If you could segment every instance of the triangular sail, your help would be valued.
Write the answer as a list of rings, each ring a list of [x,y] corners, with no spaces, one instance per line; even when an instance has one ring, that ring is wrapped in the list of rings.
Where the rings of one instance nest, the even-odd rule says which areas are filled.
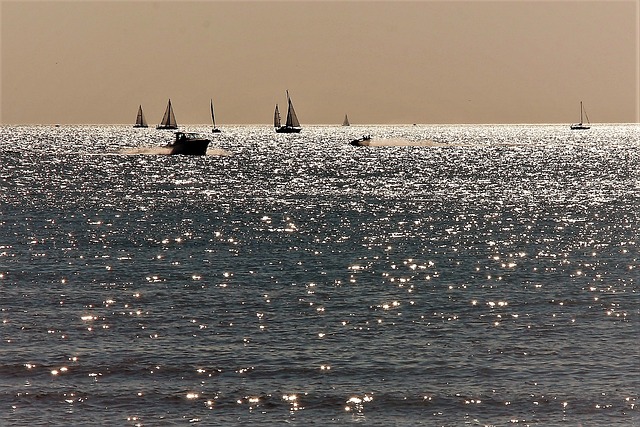
[[[287,91],[288,106],[287,117],[286,126],[291,127],[300,127],[300,124],[297,117],[291,100],[289,96]]]
[[[144,116],[143,111],[141,106],[140,104],[136,120],[135,127],[148,127],[148,125]]]
[[[171,129],[172,128],[177,128],[177,124],[175,116],[172,107],[170,99],[169,99],[160,127],[165,128]]]
[[[348,119],[348,117],[345,113],[345,117],[342,125],[345,126],[350,126],[350,123]]]
[[[274,126],[275,128],[279,128],[281,125],[281,119],[278,107],[278,104],[276,104],[274,114]]]
[[[215,123],[214,108],[212,100],[210,100],[210,105],[211,113],[212,123],[215,130]]]

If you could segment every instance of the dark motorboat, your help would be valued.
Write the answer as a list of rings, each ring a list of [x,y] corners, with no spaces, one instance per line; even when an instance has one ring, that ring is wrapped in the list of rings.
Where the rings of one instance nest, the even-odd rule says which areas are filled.
[[[371,140],[371,135],[363,135],[362,137],[351,141],[350,144],[354,146],[367,146],[368,144]]]
[[[171,149],[169,155],[175,155],[179,154],[184,155],[205,155],[210,140],[203,137],[195,133],[180,132],[176,132],[176,136],[175,140],[166,146]]]
[[[281,120],[278,106],[276,103],[274,114],[274,128],[277,133],[300,133],[301,127],[296,114],[291,100],[287,90],[287,101],[288,105],[286,122],[284,126],[281,126]]]

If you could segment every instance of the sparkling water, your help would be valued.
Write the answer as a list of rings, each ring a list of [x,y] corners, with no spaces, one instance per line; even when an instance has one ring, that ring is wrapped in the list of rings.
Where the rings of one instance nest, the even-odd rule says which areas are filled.
[[[5,425],[281,425],[460,425],[640,426],[640,302],[638,237],[640,228],[640,127],[636,125],[594,125],[588,131],[570,131],[567,125],[441,126],[376,126],[308,126],[298,135],[276,134],[270,126],[221,126],[223,133],[213,135],[207,126],[187,126],[212,138],[207,157],[167,156],[163,146],[173,138],[171,132],[120,126],[2,126],[0,145],[0,424]],[[353,147],[348,141],[371,133],[372,147]]]

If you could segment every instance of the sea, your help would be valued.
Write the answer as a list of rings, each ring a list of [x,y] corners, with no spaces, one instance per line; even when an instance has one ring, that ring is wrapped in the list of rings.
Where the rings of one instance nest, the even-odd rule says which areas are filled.
[[[221,126],[222,134],[212,134],[210,126],[184,126],[212,139],[207,156],[167,156],[164,146],[174,138],[171,132],[120,125],[1,126],[0,145],[0,426],[271,426],[275,425],[448,426],[640,426],[640,125],[593,124],[590,130],[570,131],[568,125],[413,125],[306,126],[300,134],[276,134],[271,126]],[[371,134],[370,147],[351,146],[349,141]]]

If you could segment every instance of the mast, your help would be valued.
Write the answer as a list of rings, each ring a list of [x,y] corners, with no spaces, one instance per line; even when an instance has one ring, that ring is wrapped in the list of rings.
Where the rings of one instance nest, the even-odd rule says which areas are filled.
[[[583,122],[583,103],[584,102],[580,101],[580,124],[584,123]]]

